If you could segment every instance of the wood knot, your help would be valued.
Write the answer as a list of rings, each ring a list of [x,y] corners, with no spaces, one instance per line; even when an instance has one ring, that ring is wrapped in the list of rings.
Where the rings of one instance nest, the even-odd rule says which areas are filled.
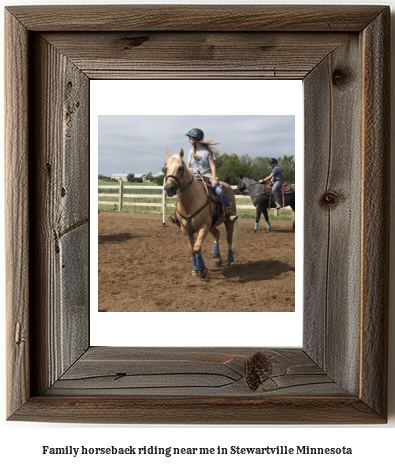
[[[127,36],[124,38],[128,43],[125,47],[124,45],[124,50],[128,50],[131,48],[133,48],[138,47],[144,43],[148,40],[149,40],[149,36],[141,36],[135,37],[131,36]]]
[[[273,370],[273,366],[270,357],[259,351],[253,355],[247,362],[246,381],[248,386],[252,391],[256,391],[261,384],[268,379],[271,375]]]
[[[18,321],[15,326],[15,344],[18,345],[22,342],[22,332],[21,334],[22,327],[20,323]]]
[[[342,86],[347,85],[350,75],[347,71],[339,68],[337,68],[333,71],[332,76],[332,81],[333,85],[338,86]]]
[[[127,373],[121,372],[123,373],[116,373],[114,380],[118,380],[127,376]]]
[[[331,207],[336,207],[340,201],[340,197],[339,194],[332,190],[328,190],[326,191],[325,191],[320,200],[321,205],[328,208]]]

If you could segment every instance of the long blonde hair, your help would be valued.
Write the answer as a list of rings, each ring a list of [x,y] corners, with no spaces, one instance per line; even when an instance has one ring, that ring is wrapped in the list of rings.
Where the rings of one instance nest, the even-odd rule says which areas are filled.
[[[215,149],[212,147],[219,144],[218,143],[211,139],[212,140],[202,141],[197,141],[194,139],[192,154],[192,155],[195,160],[198,160],[202,157],[199,157],[196,153],[197,147],[197,143],[198,143],[211,153],[215,160]]]

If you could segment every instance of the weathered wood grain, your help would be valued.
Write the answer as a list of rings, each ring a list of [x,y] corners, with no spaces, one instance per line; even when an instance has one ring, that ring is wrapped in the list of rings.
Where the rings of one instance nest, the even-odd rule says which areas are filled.
[[[32,333],[36,346],[33,357],[33,366],[37,373],[33,382],[35,393],[41,393],[53,384],[55,380],[84,353],[89,343],[89,188],[89,80],[67,59],[40,36],[30,42],[36,60],[34,71],[31,75],[32,105],[32,117],[31,130],[33,136],[31,150],[35,162],[31,170],[32,180],[35,189],[31,197],[33,217],[31,223],[32,233],[32,261],[34,272],[32,301],[34,326]]]
[[[141,5],[137,6],[119,5],[86,6],[80,5],[46,6],[8,7],[9,11],[18,17],[20,21],[33,31],[64,31],[66,26],[68,31],[171,31],[200,31],[204,30],[233,31],[361,31],[383,10],[383,6],[354,6],[340,5],[335,7],[327,5],[283,5],[279,6],[269,5],[262,6],[254,5],[243,6],[237,5],[230,6],[186,5],[179,6],[171,5]]]
[[[329,396],[317,397],[273,397],[264,399],[224,397],[186,397],[169,397],[165,399],[156,397],[115,397],[110,394],[106,397],[95,397],[88,395],[81,397],[71,395],[62,397],[34,397],[30,400],[13,415],[12,419],[27,421],[94,423],[197,424],[322,424],[375,424],[384,423],[382,419],[357,397],[333,397]]]
[[[313,35],[313,33],[234,33],[200,32],[158,33],[149,32],[139,33],[123,33],[87,34],[77,33],[64,35],[59,33],[49,33],[44,35],[45,39],[57,50],[67,57],[80,69],[92,79],[104,79],[109,76],[113,79],[131,79],[135,78],[186,79],[192,78],[229,79],[303,79],[322,59],[348,40],[351,35],[347,33]]]
[[[331,379],[300,349],[262,350],[273,362],[273,372],[255,392],[246,385],[247,364],[254,350],[234,348],[230,349],[210,348],[199,349],[133,348],[119,348],[93,347],[52,387],[38,399],[33,398],[14,415],[12,419],[85,422],[130,423],[236,423],[240,424],[267,423],[344,423],[382,422],[381,418],[367,406],[356,398],[349,395]]]
[[[363,254],[361,272],[362,283],[361,302],[361,375],[360,396],[366,403],[385,414],[387,410],[386,392],[387,388],[388,317],[389,309],[389,220],[391,211],[390,202],[390,104],[391,100],[390,83],[390,42],[386,34],[390,27],[390,19],[389,10],[375,18],[362,33],[362,63],[363,67],[362,96],[362,140],[361,159],[363,195],[362,204],[361,250]]]
[[[355,35],[348,43],[342,45],[325,58],[306,78],[304,82],[306,95],[310,97],[305,107],[305,134],[306,138],[305,155],[305,197],[306,205],[304,245],[305,255],[304,326],[307,333],[306,349],[317,362],[332,377],[347,390],[353,393],[358,393],[359,343],[360,324],[359,319],[361,282],[360,278],[361,258],[359,239],[361,220],[360,124],[361,116],[359,95],[361,87],[361,66],[359,56],[359,38]],[[319,336],[320,342],[310,341]],[[314,284],[307,281],[314,278]]]
[[[8,419],[82,422],[255,423],[377,423],[386,421],[386,371],[388,304],[388,216],[380,209],[389,202],[389,7],[280,6],[162,7],[150,6],[60,7],[13,7],[6,10],[7,44],[6,110],[7,128],[6,164],[7,222],[7,303]],[[300,350],[262,350],[258,357],[256,349],[177,349],[89,348],[89,275],[88,270],[89,198],[85,183],[89,180],[89,79],[150,79],[163,78],[236,79],[303,78],[305,87],[306,196],[305,200],[304,345]],[[200,31],[201,20],[185,32],[186,18],[193,12],[205,16],[206,31]],[[370,217],[375,212],[382,215],[372,224]],[[191,67],[191,55],[197,59]]]
[[[5,11],[5,37],[6,43],[5,66],[5,117],[6,121],[5,134],[5,163],[6,167],[5,188],[6,246],[6,274],[7,342],[7,413],[12,413],[28,400],[30,393],[29,379],[30,375],[29,337],[30,311],[29,232],[29,190],[28,163],[29,159],[28,106],[29,95],[28,68],[28,31],[11,15]]]
[[[291,396],[305,396],[307,392],[312,395],[332,395],[344,396],[344,390],[340,387],[300,349],[258,350],[233,348],[235,349],[190,349],[180,348],[176,349],[154,348],[149,349],[93,347],[53,385],[46,395],[83,395],[87,393],[97,396],[107,394],[110,388],[115,395],[137,396],[143,394],[149,396],[197,396],[215,396],[254,397],[280,396],[286,393]],[[250,386],[248,363],[255,353],[259,352],[265,359],[265,366],[257,369],[263,378],[255,389]]]

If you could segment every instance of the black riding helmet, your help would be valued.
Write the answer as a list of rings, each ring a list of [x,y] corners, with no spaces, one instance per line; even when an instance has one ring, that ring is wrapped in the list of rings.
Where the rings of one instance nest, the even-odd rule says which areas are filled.
[[[194,128],[190,130],[186,135],[187,136],[197,140],[198,141],[202,141],[204,138],[204,134],[202,130],[197,128]]]
[[[278,163],[277,160],[278,159],[272,158],[269,159],[269,164],[276,164]]]

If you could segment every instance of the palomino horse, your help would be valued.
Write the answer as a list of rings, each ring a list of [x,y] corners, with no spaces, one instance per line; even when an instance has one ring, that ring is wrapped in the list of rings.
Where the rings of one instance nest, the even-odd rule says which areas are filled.
[[[271,226],[268,215],[268,208],[275,208],[275,202],[273,194],[270,198],[269,190],[268,192],[265,183],[260,183],[252,178],[240,176],[237,193],[240,194],[245,191],[249,194],[256,209],[256,219],[253,231],[255,233],[257,232],[261,214],[263,214],[267,225],[267,231],[271,231]],[[291,191],[284,194],[284,206],[290,206],[295,213],[295,185],[291,183]],[[295,220],[293,223],[293,227],[295,230]]]
[[[213,257],[217,266],[222,264],[219,247],[219,241],[220,233],[216,227],[224,222],[226,228],[228,248],[228,264],[232,264],[234,260],[233,253],[233,243],[238,231],[238,221],[232,222],[225,218],[214,197],[204,184],[192,175],[183,159],[184,153],[182,148],[179,153],[172,156],[167,151],[166,154],[168,159],[166,167],[165,186],[164,188],[168,197],[173,197],[177,192],[178,198],[176,209],[176,216],[180,224],[183,234],[187,237],[191,256],[192,268],[192,274],[201,277],[206,277],[208,271],[205,265],[201,252],[203,242],[210,231],[215,240],[213,247]],[[234,193],[228,184],[220,182],[229,200],[232,212],[236,213],[236,205]],[[193,235],[197,234],[196,241]]]

